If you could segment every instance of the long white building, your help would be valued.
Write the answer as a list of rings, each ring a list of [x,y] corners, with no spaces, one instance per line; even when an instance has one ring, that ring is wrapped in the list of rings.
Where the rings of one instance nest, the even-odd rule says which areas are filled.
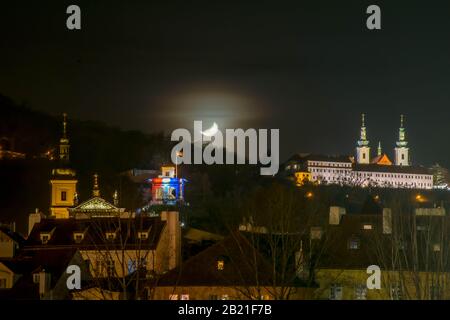
[[[420,166],[412,166],[410,162],[408,143],[406,139],[406,131],[404,127],[404,119],[402,114],[399,132],[399,137],[394,150],[395,159],[393,164],[386,154],[382,152],[380,142],[378,145],[376,158],[370,156],[370,147],[365,124],[365,117],[363,113],[360,136],[356,146],[356,157],[352,156],[329,156],[310,154],[297,154],[290,158],[285,166],[286,172],[293,174],[296,178],[297,185],[300,185],[307,181],[319,184],[334,184],[367,187],[370,186],[377,187],[400,188],[429,189],[433,189],[433,176],[427,168]]]

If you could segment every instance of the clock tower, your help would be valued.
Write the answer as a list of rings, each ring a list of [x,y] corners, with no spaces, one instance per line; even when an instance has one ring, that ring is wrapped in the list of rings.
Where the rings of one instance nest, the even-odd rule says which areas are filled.
[[[369,142],[367,139],[367,134],[365,124],[365,114],[362,114],[362,124],[360,134],[360,138],[357,142],[356,153],[356,159],[358,164],[369,164],[370,162],[370,151]]]
[[[409,166],[410,164],[408,143],[406,139],[406,132],[404,126],[404,117],[405,116],[401,115],[401,121],[399,131],[399,139],[396,143],[395,152],[395,165],[402,166]]]
[[[51,187],[51,199],[50,214],[58,219],[63,218],[69,218],[69,213],[68,208],[70,208],[77,204],[77,196],[76,188],[77,182],[75,170],[70,168],[69,163],[70,147],[69,140],[67,136],[67,116],[64,112],[63,119],[63,133],[59,145],[58,166],[52,170],[52,176],[50,181]]]

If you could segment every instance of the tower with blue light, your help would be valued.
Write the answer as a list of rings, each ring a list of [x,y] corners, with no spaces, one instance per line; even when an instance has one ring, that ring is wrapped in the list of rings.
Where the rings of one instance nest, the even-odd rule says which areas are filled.
[[[149,179],[149,181],[152,185],[151,190],[152,199],[150,203],[152,205],[173,205],[182,204],[184,201],[184,187],[187,181],[186,179],[180,178],[177,176],[175,167],[171,165],[161,167],[161,175],[155,178]]]

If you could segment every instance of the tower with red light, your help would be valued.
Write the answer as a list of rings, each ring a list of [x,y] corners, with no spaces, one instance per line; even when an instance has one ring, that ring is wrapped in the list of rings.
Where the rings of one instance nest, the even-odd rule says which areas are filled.
[[[152,185],[151,190],[152,199],[150,203],[152,205],[173,205],[180,204],[184,202],[184,187],[187,181],[186,179],[181,178],[177,177],[176,172],[176,168],[170,165],[168,166],[163,166],[161,169],[162,174],[155,178],[149,179],[149,181]]]

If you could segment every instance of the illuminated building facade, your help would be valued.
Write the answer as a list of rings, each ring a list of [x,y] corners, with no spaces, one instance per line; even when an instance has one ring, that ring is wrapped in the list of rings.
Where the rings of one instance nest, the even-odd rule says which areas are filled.
[[[406,131],[404,127],[404,119],[402,114],[399,132],[399,138],[396,143],[395,152],[395,159],[394,164],[386,154],[382,152],[381,143],[378,144],[377,152],[377,156],[373,158],[370,157],[370,147],[365,124],[365,118],[362,114],[362,123],[360,137],[357,142],[356,151],[356,157],[350,156],[330,156],[307,154],[296,154],[285,164],[285,170],[295,176],[296,184],[301,185],[307,181],[318,184],[333,184],[366,187],[408,188],[419,189],[433,189],[433,174],[427,169],[420,166],[412,166],[410,160],[408,143],[406,139]],[[301,184],[299,180],[300,176],[302,180]]]
[[[63,127],[63,133],[60,140],[58,166],[52,170],[52,176],[50,181],[51,187],[51,202],[50,209],[51,215],[57,218],[69,218],[69,213],[68,209],[74,206],[77,200],[77,193],[76,188],[77,182],[76,175],[76,171],[69,166],[70,145],[67,135],[67,116],[64,112]]]
[[[173,205],[184,202],[184,187],[187,180],[182,178],[178,178],[176,174],[176,170],[174,166],[162,166],[162,174],[157,177],[148,180],[152,185],[151,191],[152,199],[150,204],[155,205],[162,204]]]

